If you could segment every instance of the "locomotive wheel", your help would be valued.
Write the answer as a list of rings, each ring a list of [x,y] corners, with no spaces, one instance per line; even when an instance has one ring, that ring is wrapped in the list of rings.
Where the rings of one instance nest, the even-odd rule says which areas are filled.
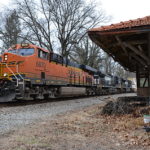
[[[45,100],[48,99],[49,99],[49,94],[45,94],[43,95]]]

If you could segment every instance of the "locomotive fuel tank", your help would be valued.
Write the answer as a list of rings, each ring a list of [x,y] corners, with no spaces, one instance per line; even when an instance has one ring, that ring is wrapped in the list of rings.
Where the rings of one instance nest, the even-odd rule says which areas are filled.
[[[60,91],[60,96],[75,96],[86,95],[86,88],[82,87],[61,87],[59,93]]]

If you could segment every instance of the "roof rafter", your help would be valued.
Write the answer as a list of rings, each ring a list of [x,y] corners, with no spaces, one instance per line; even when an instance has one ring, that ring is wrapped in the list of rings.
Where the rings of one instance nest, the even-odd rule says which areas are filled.
[[[148,65],[150,63],[149,58],[140,51],[135,47],[129,44],[130,43],[123,42],[123,44],[126,48],[127,47],[135,53],[141,56],[147,63]]]
[[[118,42],[118,43],[122,48],[125,54],[128,55],[127,49],[126,48],[122,43],[121,39],[117,36],[115,36],[115,37]]]

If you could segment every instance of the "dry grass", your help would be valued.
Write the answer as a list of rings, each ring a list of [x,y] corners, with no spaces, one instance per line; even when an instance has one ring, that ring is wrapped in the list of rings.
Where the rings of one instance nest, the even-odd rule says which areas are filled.
[[[29,127],[15,131],[12,135],[8,135],[0,140],[0,149],[5,150],[13,149],[16,150],[80,150],[91,150],[100,149],[107,150],[111,149],[118,150],[129,150],[127,149],[134,150],[150,150],[150,134],[146,133],[142,130],[143,122],[143,117],[134,117],[133,115],[111,116],[104,116],[99,113],[106,102],[100,105],[96,105],[92,106],[80,111],[69,112],[69,113],[56,116],[53,120],[48,119],[50,118],[45,118],[40,122]]]

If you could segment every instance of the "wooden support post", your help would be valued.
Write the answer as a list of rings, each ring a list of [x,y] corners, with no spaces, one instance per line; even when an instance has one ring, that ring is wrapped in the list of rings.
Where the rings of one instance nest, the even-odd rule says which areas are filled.
[[[148,90],[149,96],[149,101],[150,99],[150,65],[148,67],[148,82],[149,92]],[[148,52],[149,62],[150,62],[150,31],[148,34]],[[149,65],[150,63],[148,63]]]
[[[139,73],[139,66],[137,64],[136,69],[136,76],[137,88],[141,87],[140,86],[140,82]]]

